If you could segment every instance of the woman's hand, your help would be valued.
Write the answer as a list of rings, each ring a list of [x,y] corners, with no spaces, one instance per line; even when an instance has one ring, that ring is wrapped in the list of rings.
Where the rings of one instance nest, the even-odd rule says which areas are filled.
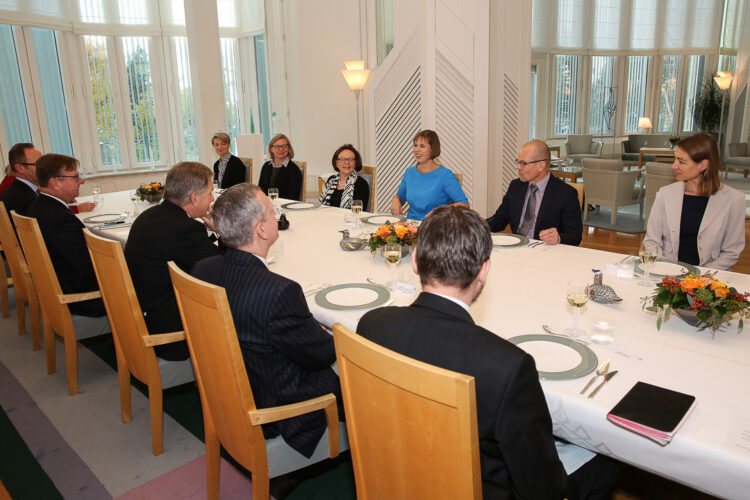
[[[402,214],[402,203],[400,198],[396,195],[395,194],[392,200],[391,209],[391,211],[392,215],[397,216],[401,216]]]

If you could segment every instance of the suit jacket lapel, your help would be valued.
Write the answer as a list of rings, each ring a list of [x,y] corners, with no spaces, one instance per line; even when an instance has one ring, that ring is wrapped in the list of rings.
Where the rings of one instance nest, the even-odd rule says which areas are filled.
[[[725,213],[723,206],[728,201],[726,196],[728,192],[723,184],[721,188],[715,195],[709,197],[707,205],[699,230],[699,235],[703,233],[711,224],[720,219],[720,216]]]
[[[510,198],[512,205],[510,212],[511,221],[510,222],[511,229],[515,234],[518,230],[519,222],[522,216],[521,212],[523,208],[525,198],[528,187],[528,182],[524,182],[520,181],[516,183],[518,192],[516,196],[511,196]]]

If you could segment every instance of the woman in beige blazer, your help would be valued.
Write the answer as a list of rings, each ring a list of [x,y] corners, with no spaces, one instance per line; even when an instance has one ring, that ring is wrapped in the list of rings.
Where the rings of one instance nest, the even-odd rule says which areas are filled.
[[[737,261],[745,245],[745,217],[746,205],[743,193],[722,183],[720,177],[720,158],[716,142],[710,135],[696,134],[677,143],[673,167],[678,182],[663,187],[658,191],[648,222],[644,244],[655,245],[660,257],[728,271]]]

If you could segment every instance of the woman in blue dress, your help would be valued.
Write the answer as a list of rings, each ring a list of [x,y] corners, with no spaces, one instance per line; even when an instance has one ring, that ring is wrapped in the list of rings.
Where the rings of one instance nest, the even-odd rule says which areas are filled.
[[[407,169],[391,205],[391,213],[398,216],[402,215],[403,203],[408,202],[410,206],[408,213],[410,219],[422,221],[435,207],[449,204],[469,207],[468,200],[453,172],[440,164],[437,159],[440,153],[440,142],[436,133],[431,130],[422,130],[413,139],[413,153],[418,164]]]

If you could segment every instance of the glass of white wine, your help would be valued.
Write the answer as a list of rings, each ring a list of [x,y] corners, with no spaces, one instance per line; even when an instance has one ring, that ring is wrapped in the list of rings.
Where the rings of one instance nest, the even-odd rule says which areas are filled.
[[[129,195],[132,205],[132,209],[131,216],[134,217],[137,215],[137,204],[140,198],[140,195],[136,192],[131,192]]]
[[[639,281],[639,286],[648,287],[652,286],[650,279],[651,266],[657,257],[657,252],[656,247],[650,244],[642,243],[639,249],[639,257],[645,269],[643,275],[642,280]]]
[[[581,337],[587,334],[585,331],[579,327],[580,310],[585,306],[588,301],[588,296],[585,283],[578,281],[569,281],[567,287],[567,300],[569,304],[573,309],[574,314],[572,328],[565,330],[565,333],[574,337]]]
[[[351,209],[355,219],[355,231],[358,231],[360,229],[359,216],[363,209],[363,202],[360,200],[353,200],[351,205]]]
[[[100,193],[101,195],[101,189],[99,185],[94,185],[92,189],[92,192],[94,196],[94,203],[97,208],[101,205]]]
[[[213,189],[214,193],[218,193],[220,187],[219,183],[217,179],[214,179],[213,182]]]
[[[269,188],[268,191],[268,195],[271,200],[274,204],[275,206],[275,201],[279,196],[279,192],[278,188]]]
[[[397,282],[397,276],[396,265],[400,262],[401,258],[401,244],[386,244],[384,250],[384,254],[386,261],[390,264],[391,268],[391,282],[390,284],[391,290],[395,290]]]

